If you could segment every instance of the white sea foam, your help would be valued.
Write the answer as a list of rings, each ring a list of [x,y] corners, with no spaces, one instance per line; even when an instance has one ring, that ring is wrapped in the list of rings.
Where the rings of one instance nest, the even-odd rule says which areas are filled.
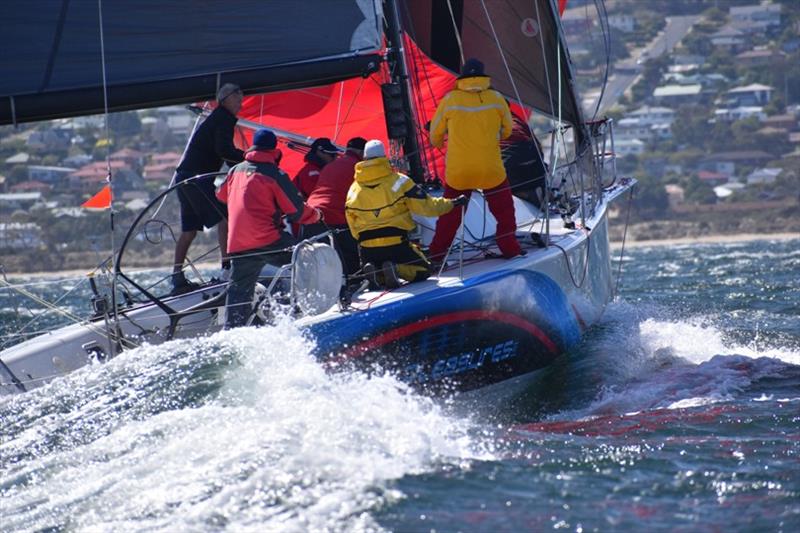
[[[762,347],[757,338],[752,345],[742,345],[730,342],[712,318],[702,316],[681,320],[674,320],[651,317],[665,314],[663,310],[642,305],[635,306],[622,302],[611,305],[604,317],[610,328],[598,339],[593,339],[591,360],[603,373],[603,383],[597,396],[588,406],[573,410],[558,412],[553,419],[573,419],[609,414],[622,414],[654,408],[686,408],[712,404],[732,398],[756,381],[767,376],[778,375],[785,369],[786,363],[800,365],[800,352],[787,348]]]
[[[124,382],[112,392],[120,399],[109,404],[102,395],[71,410],[35,421],[4,445],[27,448],[43,441],[69,418],[75,423],[108,425],[98,438],[27,458],[0,477],[0,513],[5,531],[50,528],[101,530],[196,530],[221,529],[263,531],[360,530],[378,528],[370,511],[403,496],[393,486],[394,479],[430,471],[442,464],[461,464],[474,457],[491,458],[468,437],[469,422],[447,416],[435,402],[414,394],[392,377],[327,373],[309,354],[311,346],[288,322],[272,328],[235,330],[199,340],[177,342],[134,350],[102,367],[90,367],[33,394],[59,396],[66,386],[87,388],[87,395],[111,375]],[[170,379],[196,379],[185,363],[204,359],[217,364],[207,380],[218,385],[216,391],[191,405],[175,409],[138,410],[129,403],[158,402],[157,381],[147,370],[155,365],[171,366]],[[234,354],[226,363],[225,353]],[[18,483],[27,478],[36,482]]]

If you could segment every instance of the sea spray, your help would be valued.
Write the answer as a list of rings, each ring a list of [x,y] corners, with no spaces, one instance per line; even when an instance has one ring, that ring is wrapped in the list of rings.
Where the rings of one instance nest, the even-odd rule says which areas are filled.
[[[433,400],[417,396],[392,377],[328,373],[310,354],[311,344],[286,320],[273,327],[239,329],[192,341],[179,341],[133,350],[103,366],[88,367],[46,387],[1,403],[4,420],[12,419],[11,432],[4,434],[2,458],[9,467],[2,474],[0,508],[5,530],[50,528],[115,530],[120,529],[206,529],[210,528],[294,530],[344,530],[376,527],[369,512],[403,495],[393,488],[393,480],[478,457],[490,457],[471,441],[468,421],[449,418]]]

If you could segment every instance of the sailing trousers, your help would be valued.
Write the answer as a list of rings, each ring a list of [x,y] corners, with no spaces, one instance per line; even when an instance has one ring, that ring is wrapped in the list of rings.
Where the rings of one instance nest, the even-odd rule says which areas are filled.
[[[270,264],[278,267],[291,263],[292,257],[291,250],[285,251],[296,243],[288,234],[283,234],[277,242],[265,247],[231,254],[232,269],[231,278],[226,299],[226,321],[225,328],[229,329],[246,325],[248,319],[253,310],[252,304],[254,295],[255,285],[264,266]]]
[[[504,258],[511,258],[521,254],[521,248],[515,236],[516,226],[515,211],[511,189],[507,179],[495,188],[483,190],[490,211],[497,221],[496,242]],[[462,208],[457,207],[448,213],[438,218],[435,233],[429,249],[430,259],[438,262],[443,260],[461,224]],[[473,190],[457,190],[445,184],[444,197],[452,199],[462,194],[469,198]]]
[[[403,279],[410,282],[422,281],[431,276],[432,266],[423,253],[416,244],[409,242],[406,238],[390,237],[387,239],[398,239],[400,243],[386,246],[365,246],[362,242],[361,251],[361,259],[364,264],[370,263],[380,268],[385,261],[389,261],[395,264],[398,276]]]

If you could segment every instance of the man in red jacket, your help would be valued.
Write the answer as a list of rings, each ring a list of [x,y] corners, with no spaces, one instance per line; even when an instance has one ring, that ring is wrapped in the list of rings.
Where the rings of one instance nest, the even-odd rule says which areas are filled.
[[[345,153],[324,167],[321,172],[316,187],[307,201],[308,205],[318,209],[323,213],[324,224],[303,227],[303,233],[305,237],[316,235],[329,229],[333,231],[336,248],[341,258],[346,274],[350,275],[356,272],[360,267],[358,251],[358,244],[350,233],[345,215],[345,204],[348,191],[354,180],[355,165],[362,160],[366,140],[360,137],[355,137],[348,141]]]
[[[298,191],[302,194],[304,199],[308,199],[313,191],[316,187],[321,171],[327,164],[332,162],[342,151],[334,145],[329,138],[322,137],[315,140],[311,145],[309,150],[304,159],[306,163],[292,180]]]
[[[278,139],[270,130],[262,129],[255,133],[252,147],[245,154],[245,161],[233,167],[217,194],[217,198],[228,206],[229,226],[227,246],[232,264],[231,282],[228,291],[226,305],[227,314],[226,329],[244,325],[252,311],[251,303],[256,282],[263,267],[267,264],[281,266],[291,262],[291,248],[297,241],[283,230],[282,216],[302,224],[311,224],[320,221],[320,211],[307,206],[287,175],[276,166],[281,154],[276,148]]]

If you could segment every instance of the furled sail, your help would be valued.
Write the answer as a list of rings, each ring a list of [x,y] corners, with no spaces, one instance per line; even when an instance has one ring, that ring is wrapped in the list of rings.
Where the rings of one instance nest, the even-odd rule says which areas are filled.
[[[382,4],[380,0],[238,0],[234,2],[202,2],[194,0],[141,0],[109,1],[68,0],[10,0],[3,4],[0,38],[0,124],[40,120],[102,112],[105,108],[103,86],[107,87],[109,110],[122,110],[196,101],[212,98],[218,86],[228,80],[239,84],[246,92],[267,91],[326,84],[355,76],[378,67],[382,33]]]

